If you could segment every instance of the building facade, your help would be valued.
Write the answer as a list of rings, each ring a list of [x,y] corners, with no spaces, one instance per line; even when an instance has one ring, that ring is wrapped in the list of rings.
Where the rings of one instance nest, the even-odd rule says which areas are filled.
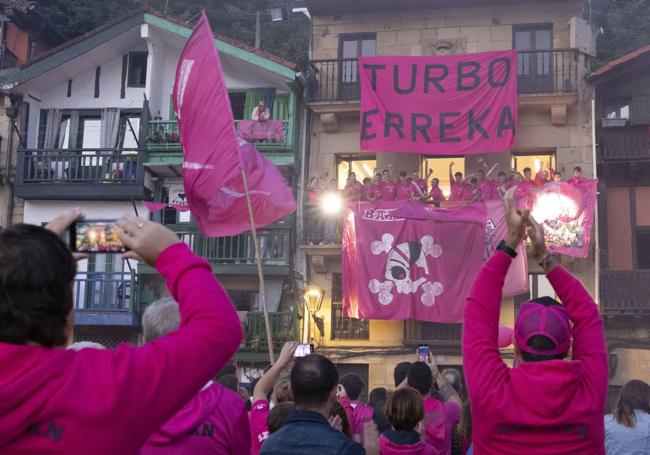
[[[650,320],[650,288],[647,283],[650,278],[650,126],[650,45],[609,63],[592,74],[589,79],[594,85],[596,92],[596,113],[599,185],[600,243],[600,300],[606,326],[609,355],[610,377],[610,397],[615,395],[622,385],[630,379],[650,380],[650,333],[648,329]]]
[[[204,238],[188,212],[178,212],[170,207],[151,214],[143,203],[147,201],[177,204],[185,203],[182,182],[183,154],[172,104],[172,94],[178,59],[192,28],[183,22],[149,10],[127,15],[49,51],[17,70],[3,74],[2,84],[6,97],[17,101],[15,129],[21,133],[14,144],[15,172],[10,182],[16,199],[24,206],[24,222],[35,224],[45,223],[67,208],[79,206],[89,219],[115,219],[127,214],[143,216],[168,225],[197,253],[207,259],[239,310],[247,336],[240,352],[243,360],[253,362],[268,357],[258,294],[258,280],[250,234],[227,238]],[[169,294],[162,279],[153,268],[112,255],[97,254],[82,262],[74,284],[76,339],[96,341],[111,346],[123,341],[136,342],[141,312],[148,303]],[[274,121],[282,124],[282,139],[254,142],[255,146],[278,166],[289,182],[295,182],[300,92],[293,63],[216,34],[217,41],[237,128],[250,117],[254,107],[264,98]],[[296,338],[297,317],[293,300],[293,216],[260,231],[267,295],[275,337],[279,341]]]
[[[585,80],[596,47],[583,0],[564,0],[541,2],[496,0],[482,1],[380,1],[304,0],[301,4],[309,9],[313,22],[311,61],[306,76],[310,118],[308,154],[304,176],[305,181],[320,177],[342,189],[349,172],[355,172],[359,181],[385,169],[414,172],[439,178],[444,192],[449,190],[448,167],[453,160],[456,170],[468,174],[497,163],[505,170],[531,167],[534,171],[547,166],[557,169],[567,179],[575,166],[581,166],[586,177],[594,177],[592,110],[593,89]],[[383,55],[423,56],[457,54],[518,49],[519,123],[515,145],[506,153],[453,157],[426,155],[395,153],[361,153],[359,146],[359,114],[360,100],[358,58],[362,56]],[[392,385],[392,372],[397,362],[414,359],[417,344],[429,344],[440,365],[462,368],[460,345],[461,325],[403,321],[360,321],[342,317],[340,238],[319,238],[306,221],[303,227],[301,252],[304,256],[306,285],[321,290],[320,299],[305,297],[312,314],[309,339],[334,358],[343,372],[353,371],[365,378],[369,388]],[[552,294],[552,289],[537,266],[530,261],[530,294],[503,300],[501,324],[512,326],[519,303],[533,296]],[[596,287],[594,247],[586,260],[565,259],[565,265],[580,277],[592,293]],[[504,350],[504,358],[513,354]]]

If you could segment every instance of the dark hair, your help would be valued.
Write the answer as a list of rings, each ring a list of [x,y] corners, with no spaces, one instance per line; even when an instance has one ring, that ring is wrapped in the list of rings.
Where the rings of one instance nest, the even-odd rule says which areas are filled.
[[[407,173],[405,171],[401,171],[399,175],[402,176],[406,177],[407,175]]]
[[[234,391],[235,393],[239,393],[239,380],[235,375],[231,374],[225,374],[220,377],[218,381],[221,385],[230,390]]]
[[[484,174],[485,172],[481,169],[480,168],[477,172],[477,174]]]
[[[375,175],[376,177],[380,177],[381,179],[382,175],[381,173],[376,173]]]
[[[525,167],[523,170],[524,174],[526,172],[532,172],[531,168],[529,167]]]
[[[353,438],[354,435],[352,426],[342,405],[337,401],[336,401],[333,406],[330,412],[330,417],[337,416],[341,417],[341,425],[343,434],[344,434],[350,438]]]
[[[404,380],[407,376],[409,371],[413,364],[410,362],[400,362],[395,366],[394,371],[394,383],[396,387],[400,385]]]
[[[275,405],[270,411],[267,418],[267,424],[269,432],[272,434],[278,430],[284,425],[288,418],[295,410],[295,404],[292,402],[283,402]]]
[[[424,417],[424,413],[423,398],[417,390],[409,387],[397,390],[391,394],[384,408],[384,412],[393,428],[398,431],[413,431],[417,425]]]
[[[296,407],[303,408],[322,405],[326,403],[332,390],[337,386],[339,378],[338,373],[334,365],[330,360],[323,356],[318,354],[311,354],[297,359],[291,372],[291,387],[293,391]]]
[[[350,400],[354,401],[358,400],[360,396],[364,386],[363,382],[359,376],[355,374],[347,374],[340,379],[340,384],[344,387],[347,394]]]
[[[408,373],[408,385],[420,392],[423,397],[430,393],[433,382],[433,376],[430,367],[424,362],[416,361],[412,366]]]
[[[536,335],[527,340],[526,345],[537,351],[550,351],[555,349],[556,345],[551,339],[544,335]],[[523,361],[528,362],[534,362],[554,360],[561,360],[568,356],[568,352],[557,354],[549,355],[529,353],[520,348],[520,354]],[[533,299],[531,301],[546,307],[553,306],[561,306],[563,305],[552,297],[545,296]]]
[[[66,327],[69,315],[73,307],[73,293],[71,284],[76,274],[76,263],[65,243],[52,232],[42,227],[24,224],[19,224],[0,231],[0,342],[22,345],[31,342],[50,348],[65,345],[67,341]]]
[[[390,171],[387,169],[386,169],[382,171],[383,174],[388,173],[390,174]]]
[[[388,398],[388,393],[386,389],[387,388],[379,387],[372,390],[369,394],[368,405],[374,407],[381,403],[386,402]]]
[[[498,176],[507,176],[507,174],[503,171],[499,171],[498,174]]]
[[[580,166],[575,166],[573,170],[575,171],[582,172],[582,170]]]
[[[477,184],[478,182],[478,181],[476,177],[472,177],[470,180],[470,183],[473,184]]]
[[[368,177],[365,177],[363,180],[363,184],[370,183],[371,183],[372,180]]]
[[[650,414],[650,387],[646,382],[639,380],[630,380],[620,390],[614,410],[613,416],[616,421],[624,426],[633,428],[636,424],[636,417],[634,411],[639,410]]]
[[[462,172],[457,172],[453,175],[456,177],[461,177],[463,176]]]
[[[440,180],[439,179],[434,177],[433,179],[432,177],[432,183],[434,180],[437,181],[439,183]]]

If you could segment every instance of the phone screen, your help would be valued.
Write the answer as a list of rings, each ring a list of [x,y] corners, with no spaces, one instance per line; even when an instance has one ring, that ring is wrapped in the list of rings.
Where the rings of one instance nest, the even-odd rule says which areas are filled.
[[[294,357],[303,357],[313,353],[313,345],[311,344],[299,344],[296,349],[294,353]]]
[[[427,363],[429,362],[429,347],[426,345],[419,345],[417,350],[418,360],[419,361]]]
[[[118,231],[115,220],[81,220],[74,223],[70,231],[70,245],[72,251],[86,253],[124,253],[126,248],[119,238],[117,233]]]

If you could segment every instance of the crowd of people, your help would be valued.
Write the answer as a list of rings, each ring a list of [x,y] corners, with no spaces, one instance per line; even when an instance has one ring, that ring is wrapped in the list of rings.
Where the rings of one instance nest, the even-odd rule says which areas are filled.
[[[241,325],[234,307],[205,260],[194,255],[178,237],[162,225],[130,216],[118,221],[120,239],[129,247],[126,258],[140,259],[157,268],[165,278],[172,297],[152,304],[143,313],[143,342],[141,346],[121,345],[114,349],[96,349],[91,345],[65,349],[73,341],[73,283],[80,254],[72,254],[60,238],[71,223],[83,216],[79,211],[70,211],[45,227],[18,224],[0,231],[0,453],[130,454],[205,453],[243,455],[342,454],[590,454],[629,455],[646,453],[650,444],[650,386],[635,379],[624,386],[612,414],[604,417],[608,374],[603,322],[596,304],[581,283],[562,267],[556,254],[546,249],[543,230],[527,210],[516,209],[514,187],[504,195],[508,232],[492,257],[484,264],[466,300],[462,346],[464,377],[455,369],[438,370],[434,354],[425,359],[405,359],[394,368],[394,389],[375,388],[362,400],[367,385],[355,374],[340,376],[333,361],[318,353],[296,357],[296,342],[285,343],[278,359],[255,384],[251,398],[241,394],[236,370],[228,366],[242,339]],[[527,235],[530,239],[530,255],[540,264],[560,301],[547,296],[523,303],[515,321],[513,367],[502,360],[497,343],[503,283],[517,248]]]
[[[392,173],[388,169],[376,173],[373,178],[365,177],[361,183],[354,172],[350,173],[341,195],[346,202],[407,201],[430,203],[437,205],[447,201],[461,201],[472,202],[503,199],[508,189],[514,186],[531,188],[540,187],[551,181],[562,181],[562,174],[549,166],[542,169],[533,176],[531,168],[525,167],[522,174],[515,169],[497,172],[496,179],[492,176],[498,168],[498,163],[488,169],[485,163],[486,170],[479,170],[474,174],[464,176],[461,171],[454,172],[454,161],[449,164],[449,177],[450,188],[449,195],[445,196],[440,186],[440,179],[434,176],[431,169],[425,179],[417,171],[413,171],[410,175],[406,172]],[[308,187],[308,203],[318,204],[326,194],[339,193],[336,179],[330,179],[326,185],[326,177],[312,177]],[[585,180],[580,166],[575,166],[572,177],[566,181],[571,185]]]

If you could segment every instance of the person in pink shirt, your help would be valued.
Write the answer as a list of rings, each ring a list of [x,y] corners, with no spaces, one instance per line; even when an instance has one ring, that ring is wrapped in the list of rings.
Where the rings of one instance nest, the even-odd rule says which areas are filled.
[[[407,179],[407,173],[403,171],[399,173],[399,181],[396,186],[396,196],[397,200],[405,201],[409,201],[413,199],[414,189],[411,184]]]
[[[427,180],[434,171],[430,169],[426,179],[420,178],[418,171],[413,171],[411,177],[410,183],[412,187],[413,193],[413,199],[419,201],[426,201],[428,194],[428,187]]]
[[[264,442],[270,435],[268,428],[268,418],[271,406],[280,402],[290,401],[293,396],[289,393],[273,393],[270,404],[268,396],[279,382],[278,380],[283,372],[289,373],[288,368],[293,359],[294,353],[298,345],[296,342],[286,342],[283,347],[275,364],[262,376],[254,387],[252,401],[252,407],[249,414],[251,442],[251,455],[258,455]],[[286,380],[287,387],[290,391],[290,383]]]
[[[358,202],[361,198],[363,189],[363,185],[358,181],[354,172],[349,174],[346,185],[343,192],[345,199],[349,202]]]
[[[368,187],[364,187],[366,200],[373,202],[381,199],[382,176],[380,173],[376,173],[374,177],[373,181]]]
[[[476,202],[484,200],[479,182],[476,177],[471,177],[469,180],[469,185],[468,190],[464,192],[463,196],[463,200],[471,202]]]
[[[390,175],[390,171],[384,169],[383,174],[381,190],[381,201],[392,201],[396,200],[396,191],[397,187],[395,182],[391,179]]]
[[[478,170],[476,175],[481,192],[481,196],[483,200],[489,200],[498,199],[498,196],[496,190],[497,183],[490,177],[494,171],[500,164],[496,163],[485,172],[482,170]],[[481,161],[487,169],[487,165],[481,160]]]
[[[553,179],[551,179],[555,182],[560,182],[562,181],[562,177],[561,173],[556,171],[553,175]]]
[[[227,455],[247,454],[250,450],[251,441],[249,423],[244,401],[238,394],[231,391],[220,384],[209,381],[201,391],[194,397],[173,417],[154,433],[140,451],[140,455],[158,455],[186,453],[193,453]],[[180,324],[180,315],[177,304],[171,297],[150,303],[142,315],[143,339],[145,343],[151,342],[178,329]]]
[[[568,183],[573,185],[581,183],[587,180],[587,179],[582,176],[582,171],[580,166],[576,166],[575,168],[574,166],[572,178],[568,179],[567,182]]]
[[[359,401],[359,398],[364,387],[363,382],[359,376],[354,374],[347,374],[340,379],[340,383],[343,388],[344,394],[338,398],[345,409],[348,405],[352,410],[352,418],[351,422],[352,426],[353,434],[362,434],[363,430],[363,423],[373,420],[374,408],[370,407]]]
[[[507,174],[503,171],[499,171],[497,178],[498,178],[497,183],[495,187],[495,193],[499,199],[503,199],[508,189],[517,184],[513,181],[508,179]]]
[[[505,199],[508,229],[506,238],[483,267],[476,279],[465,306],[462,346],[464,367],[472,413],[475,454],[516,454],[523,453],[535,455],[574,454],[604,455],[604,414],[608,380],[608,365],[603,322],[596,304],[581,283],[560,265],[559,258],[546,248],[543,229],[528,212],[516,210],[514,197],[515,189],[509,189]],[[500,358],[498,346],[498,330],[503,287],[506,274],[527,231],[533,245],[530,254],[539,263],[562,303],[550,297],[544,297],[522,304],[515,323],[515,367],[509,368]]]
[[[78,351],[63,349],[73,337],[73,282],[76,272],[76,263],[66,244],[59,238],[72,223],[83,216],[79,210],[72,210],[48,224],[47,228],[22,224],[0,230],[0,454],[48,453],[73,454],[133,454],[138,452],[148,439],[193,398],[229,360],[238,348],[242,339],[241,325],[234,306],[214,276],[211,265],[197,256],[171,231],[159,224],[135,217],[125,217],[117,221],[119,239],[130,249],[123,257],[140,258],[159,271],[166,281],[170,294],[179,304],[181,321],[179,329],[142,346],[122,345],[112,350],[85,349]]]
[[[385,406],[386,413],[392,428],[384,432],[380,438],[380,455],[436,455],[437,453],[434,447],[423,440],[417,428],[425,417],[423,400],[418,391],[407,386],[392,393]]]
[[[439,178],[433,178],[431,182],[431,189],[429,195],[434,205],[440,206],[441,202],[445,202],[445,197],[442,191],[439,186]]]
[[[469,190],[468,185],[464,182],[463,178],[463,174],[460,172],[453,173],[453,167],[455,163],[452,161],[449,166],[449,178],[451,189],[449,199],[449,201],[461,201],[471,199],[471,190]]]

